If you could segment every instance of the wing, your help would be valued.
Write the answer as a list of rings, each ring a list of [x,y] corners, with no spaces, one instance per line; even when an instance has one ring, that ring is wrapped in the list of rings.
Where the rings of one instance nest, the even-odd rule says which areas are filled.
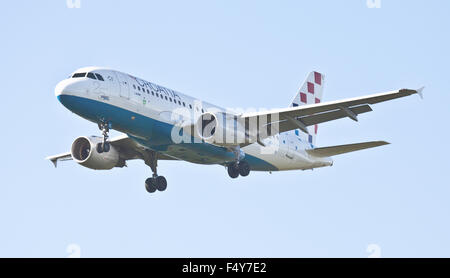
[[[155,153],[155,152],[143,146],[127,136],[128,135],[121,135],[109,140],[110,144],[119,150],[120,157],[125,160],[141,159],[146,161],[150,153]],[[46,159],[50,160],[56,168],[59,161],[63,161],[72,160],[72,156],[70,152],[66,152],[58,155],[52,156],[47,157]],[[157,152],[158,160],[178,160],[171,157]]]
[[[423,88],[418,90],[404,89],[383,93],[376,94],[360,97],[341,100],[321,103],[266,111],[240,114],[241,120],[246,121],[262,122],[261,118],[266,119],[268,135],[273,135],[273,130],[276,134],[291,130],[298,129],[308,133],[307,127],[321,123],[347,117],[357,121],[357,115],[372,111],[370,104],[374,104],[416,94],[419,94],[422,98],[422,92]],[[272,132],[269,132],[270,127],[273,127]]]

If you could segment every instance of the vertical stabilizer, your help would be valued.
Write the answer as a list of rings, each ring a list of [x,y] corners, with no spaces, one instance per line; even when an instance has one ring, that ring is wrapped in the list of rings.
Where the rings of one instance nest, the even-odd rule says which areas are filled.
[[[292,101],[290,107],[320,103],[322,100],[324,84],[324,75],[318,72],[314,71],[309,74]],[[315,125],[308,128],[309,134],[306,133],[300,130],[294,130],[295,134],[311,144],[315,145],[316,138],[319,126]]]

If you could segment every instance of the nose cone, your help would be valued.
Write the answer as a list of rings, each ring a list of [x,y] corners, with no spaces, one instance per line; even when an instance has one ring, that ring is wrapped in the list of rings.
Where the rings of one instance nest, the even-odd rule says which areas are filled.
[[[82,89],[86,86],[85,85],[82,80],[71,79],[67,79],[58,83],[55,88],[55,94],[57,98],[63,105],[67,107],[66,103],[68,99],[72,99],[75,95],[79,97],[84,95],[84,93],[88,90],[84,90]]]
[[[82,97],[83,95],[83,81],[81,80],[67,79],[58,83],[55,88],[55,94],[59,102],[68,109],[72,111],[73,111],[74,107],[74,100],[78,97]]]
[[[71,93],[71,87],[70,89],[72,83],[70,79],[66,79],[58,83],[55,88],[55,96],[59,98],[62,95],[70,95]]]

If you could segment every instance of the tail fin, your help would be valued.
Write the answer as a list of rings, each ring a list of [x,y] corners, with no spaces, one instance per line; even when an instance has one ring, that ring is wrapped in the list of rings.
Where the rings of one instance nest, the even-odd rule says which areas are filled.
[[[322,99],[324,84],[324,75],[318,72],[314,71],[309,74],[291,103],[290,107],[320,103]],[[315,145],[318,128],[318,126],[316,125],[308,128],[309,134],[304,133],[300,130],[296,130],[294,131],[296,135],[307,140],[310,144]]]

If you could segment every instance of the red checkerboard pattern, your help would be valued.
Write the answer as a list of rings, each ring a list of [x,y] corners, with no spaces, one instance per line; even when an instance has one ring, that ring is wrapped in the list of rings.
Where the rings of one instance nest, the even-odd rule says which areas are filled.
[[[300,102],[301,102],[306,104],[307,102],[307,95],[306,94],[301,92],[300,95]]]
[[[305,81],[299,90],[299,91],[293,101],[291,106],[310,105],[321,103],[323,91],[324,77],[321,73],[315,71],[310,73]],[[302,132],[306,140],[313,144],[314,144],[316,135],[318,130],[318,126],[316,125],[308,128],[309,132],[312,136],[308,136]]]
[[[294,100],[293,104],[301,105],[310,104],[316,104],[321,102],[322,93],[323,89],[322,87],[323,81],[323,75],[317,72],[312,72],[308,77],[304,84],[300,89],[298,94]]]

